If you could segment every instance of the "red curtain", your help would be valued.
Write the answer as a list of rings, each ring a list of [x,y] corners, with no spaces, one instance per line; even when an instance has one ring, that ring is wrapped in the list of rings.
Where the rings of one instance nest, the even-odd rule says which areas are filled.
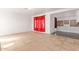
[[[34,30],[36,31],[45,32],[45,16],[37,16],[39,17],[34,17]]]

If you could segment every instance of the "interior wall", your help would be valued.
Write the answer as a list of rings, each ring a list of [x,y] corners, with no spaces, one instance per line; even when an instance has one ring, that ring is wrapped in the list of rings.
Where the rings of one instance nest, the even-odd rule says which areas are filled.
[[[2,8],[4,9],[0,9],[0,36],[5,35],[17,33],[31,31],[32,30],[32,26],[31,26],[32,24],[31,21],[32,23],[31,16],[25,14],[27,13],[24,13],[18,12],[16,8],[10,9],[11,8],[6,9]],[[19,10],[20,10],[20,9],[19,8]]]
[[[45,19],[45,29],[47,30],[44,33],[48,33],[48,34],[54,33],[56,31],[58,30],[54,28],[54,17],[56,17],[59,18],[59,20],[62,18],[63,19],[64,18],[64,19],[67,19],[68,18],[68,19],[74,19],[75,17],[72,16],[72,15],[76,15],[73,13],[73,11],[70,10],[78,10],[74,8],[65,8],[65,9],[57,10],[57,11],[51,11],[51,12],[47,12],[47,13],[40,13],[40,14],[39,13],[38,14],[34,14],[32,15],[32,31],[34,31],[34,23],[33,23],[34,21],[33,21],[33,17],[36,17],[36,16],[42,16],[42,15],[45,15],[45,17],[46,19]],[[59,28],[59,30],[62,30],[63,31],[64,30],[65,31],[64,29],[62,30],[62,28]],[[65,15],[63,14],[65,12]],[[67,12],[68,10],[69,12]],[[72,16],[71,18],[70,16]],[[73,14],[71,15],[71,14]],[[65,16],[63,17],[63,16]],[[63,13],[62,12],[63,12]],[[67,12],[67,13],[66,12]],[[59,14],[59,15],[58,14]],[[66,16],[65,15],[66,15]],[[70,15],[70,16],[69,16]]]
[[[77,18],[78,17],[77,15],[77,10],[71,10],[73,11],[68,11],[59,13],[53,14],[50,15],[51,24],[50,28],[51,26],[51,31],[50,29],[51,33],[52,33],[56,31],[68,32],[75,33],[79,33],[79,27],[71,27],[69,26],[70,24],[67,26],[58,27],[55,31],[54,24],[54,17],[57,17],[58,20],[77,20]]]

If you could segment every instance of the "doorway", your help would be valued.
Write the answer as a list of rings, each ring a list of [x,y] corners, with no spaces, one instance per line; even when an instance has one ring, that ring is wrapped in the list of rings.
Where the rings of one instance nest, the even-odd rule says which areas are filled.
[[[54,28],[57,28],[57,17],[54,17]]]

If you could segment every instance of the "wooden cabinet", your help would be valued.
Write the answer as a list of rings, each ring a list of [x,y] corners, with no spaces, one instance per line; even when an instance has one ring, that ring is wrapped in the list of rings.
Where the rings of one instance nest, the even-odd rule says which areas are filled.
[[[45,31],[45,16],[36,16],[38,17],[34,17],[34,31],[46,32]]]

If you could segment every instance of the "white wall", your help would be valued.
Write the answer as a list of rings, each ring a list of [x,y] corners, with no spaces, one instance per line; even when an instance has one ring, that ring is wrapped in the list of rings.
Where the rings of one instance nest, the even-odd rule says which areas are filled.
[[[68,11],[59,13],[53,14],[50,15],[51,21],[51,32],[52,34],[55,30],[54,25],[54,17],[57,17],[59,21],[60,20],[77,20],[78,16],[79,17],[77,13],[77,10],[71,10],[73,11]],[[57,31],[68,32],[75,33],[79,33],[79,27],[70,27],[70,23],[68,26],[65,26],[57,28]]]
[[[51,34],[49,33],[51,33],[50,30],[50,14],[46,14],[45,17],[45,33]]]
[[[61,15],[63,18],[65,17],[66,20],[67,18],[65,17],[65,15],[67,16],[69,16],[68,20],[70,17],[72,12],[74,14],[73,11],[70,13],[70,16],[69,16],[69,13],[66,15],[66,13],[65,13],[65,15],[61,15],[61,14],[63,14],[62,12],[66,12],[70,10],[71,11],[71,10],[76,10],[75,8],[65,8],[65,9],[60,9],[61,10],[51,11],[52,12],[42,13],[42,14],[34,15],[32,16],[32,31],[34,31],[33,26],[34,26],[34,23],[33,23],[33,17],[36,17],[37,16],[45,15],[46,20],[45,20],[45,29],[47,30],[44,33],[48,33],[49,34],[52,33],[56,31],[56,29],[54,28],[54,18],[56,16],[58,17],[58,14]],[[71,18],[74,18],[74,17],[71,17]],[[61,19],[61,17],[59,19]],[[58,29],[61,30],[61,29]],[[63,17],[64,16],[64,17]],[[64,30],[64,29],[63,30]]]
[[[5,8],[1,9],[0,10],[0,36],[3,35],[5,35],[17,33],[31,31],[32,29],[32,25],[31,27],[32,23],[31,24],[32,20],[31,22],[31,16],[27,15],[24,13],[18,12],[18,10],[14,8],[15,9],[9,9],[11,8],[5,9],[7,8],[3,9]],[[19,10],[20,10],[20,9],[19,8]]]

